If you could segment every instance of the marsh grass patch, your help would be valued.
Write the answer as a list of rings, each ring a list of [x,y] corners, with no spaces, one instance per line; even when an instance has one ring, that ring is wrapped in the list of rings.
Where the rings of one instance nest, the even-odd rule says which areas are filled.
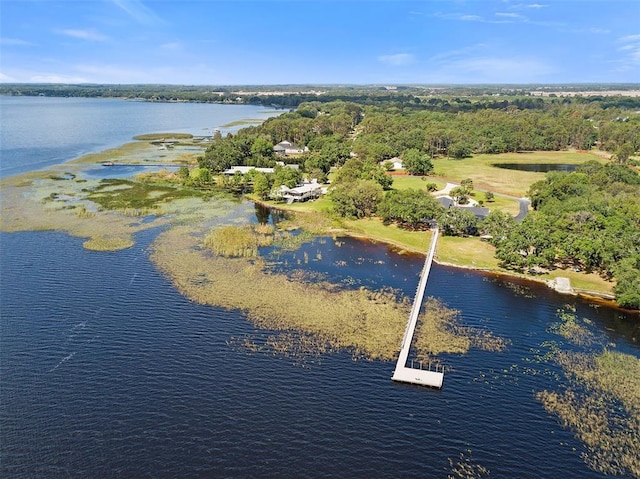
[[[291,361],[295,365],[307,369],[312,366],[321,364],[323,356],[336,350],[321,336],[288,331],[270,334],[256,334],[232,337],[226,343],[235,350],[251,354],[264,354]]]
[[[132,247],[135,243],[131,238],[121,237],[93,237],[83,243],[83,248],[94,251],[116,251],[126,249]]]
[[[185,197],[202,196],[202,194],[196,190],[184,189],[173,186],[150,183],[144,183],[123,179],[103,179],[95,189],[88,194],[87,198],[92,201],[98,204],[101,208],[109,210],[123,210],[128,208],[137,209],[150,209],[157,208],[160,203],[168,202]]]
[[[391,289],[346,288],[344,284],[334,284],[297,270],[287,273],[275,272],[263,258],[256,254],[256,230],[248,224],[217,227],[202,239],[191,227],[176,228],[161,233],[153,245],[152,261],[169,277],[180,291],[194,301],[226,308],[242,310],[253,323],[261,328],[273,331],[294,331],[304,337],[310,336],[330,350],[347,350],[356,358],[396,360],[411,307],[410,299]],[[442,352],[465,352],[472,346],[500,350],[504,345],[504,341],[486,332],[458,325],[454,320],[457,314],[438,302],[438,307],[428,308],[434,314],[438,313],[444,317],[423,328],[419,334],[415,347],[417,354],[430,358]],[[424,338],[443,325],[447,325],[446,335]],[[289,345],[293,350],[298,347],[296,340]],[[279,341],[282,347],[288,341]]]

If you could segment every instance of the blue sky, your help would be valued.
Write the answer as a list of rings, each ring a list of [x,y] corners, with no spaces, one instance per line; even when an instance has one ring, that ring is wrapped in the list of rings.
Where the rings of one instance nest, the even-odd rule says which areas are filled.
[[[431,84],[615,82],[640,82],[640,0],[465,0],[425,0],[419,1],[365,0],[345,1],[331,0],[263,1],[179,0],[0,0],[0,82],[227,84],[321,84],[325,83],[384,84],[411,83]]]

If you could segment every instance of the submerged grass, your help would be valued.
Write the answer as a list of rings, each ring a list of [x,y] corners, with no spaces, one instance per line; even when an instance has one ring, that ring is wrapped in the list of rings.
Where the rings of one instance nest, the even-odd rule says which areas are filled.
[[[420,316],[416,334],[415,347],[419,351],[418,359],[423,361],[443,353],[465,354],[472,347],[490,351],[503,351],[508,343],[502,338],[493,336],[490,332],[479,329],[460,325],[460,311],[450,309],[437,299],[430,296],[425,304],[424,313]]]
[[[536,395],[547,411],[557,415],[564,426],[571,428],[587,448],[582,457],[593,470],[607,474],[640,476],[640,393],[640,359],[634,356],[605,349],[602,353],[592,356],[581,353],[559,352],[556,358],[572,385],[563,392],[543,391]]]
[[[563,426],[570,428],[585,447],[582,457],[589,467],[603,474],[640,476],[640,358],[606,348],[596,353],[561,350],[557,344],[551,347],[548,357],[561,367],[570,384],[562,391],[541,391],[536,395],[547,411],[558,416]],[[574,346],[588,347],[603,341],[593,334],[584,322],[578,320],[574,307],[568,306],[557,312],[559,322],[551,325],[551,331],[566,339]]]
[[[410,300],[391,290],[347,289],[341,286],[320,281],[317,277],[294,271],[289,275],[272,272],[255,252],[260,233],[253,226],[219,226],[202,239],[190,228],[176,228],[163,232],[154,243],[152,259],[161,270],[170,277],[178,289],[189,298],[200,303],[242,310],[257,326],[271,330],[294,331],[301,335],[313,335],[324,348],[350,350],[355,357],[385,360],[395,359],[399,350],[410,309]],[[489,349],[492,340],[494,351],[504,346],[504,342],[486,333],[457,325],[458,315],[433,299],[432,307],[428,306],[429,319],[417,335],[416,352],[423,357],[432,357],[443,352],[466,352],[471,345]],[[438,335],[432,333],[437,329],[446,329],[445,333]]]

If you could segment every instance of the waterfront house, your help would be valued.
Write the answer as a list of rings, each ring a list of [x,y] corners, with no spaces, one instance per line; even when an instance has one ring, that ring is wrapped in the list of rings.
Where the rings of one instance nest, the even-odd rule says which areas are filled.
[[[306,181],[302,184],[293,188],[289,188],[285,185],[281,185],[277,191],[276,196],[285,200],[290,204],[294,202],[300,202],[318,198],[326,192],[324,187],[318,183],[316,179],[312,179],[311,181]]]

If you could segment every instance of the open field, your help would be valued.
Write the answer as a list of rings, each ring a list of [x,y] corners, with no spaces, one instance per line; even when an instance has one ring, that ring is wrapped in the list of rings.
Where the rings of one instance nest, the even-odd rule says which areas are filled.
[[[543,152],[509,153],[494,155],[478,155],[460,160],[446,159],[438,159],[434,161],[435,175],[440,178],[457,183],[466,178],[471,178],[474,183],[474,188],[519,197],[525,197],[529,187],[532,183],[544,179],[546,173],[530,172],[498,168],[492,165],[498,163],[543,164],[579,164],[590,160],[605,161],[597,154],[562,151],[564,152]]]
[[[392,188],[396,190],[413,189],[425,190],[427,184],[432,183],[436,184],[438,190],[443,189],[446,185],[446,181],[442,181],[441,179],[431,176],[422,176],[400,175],[393,175],[393,183]]]

